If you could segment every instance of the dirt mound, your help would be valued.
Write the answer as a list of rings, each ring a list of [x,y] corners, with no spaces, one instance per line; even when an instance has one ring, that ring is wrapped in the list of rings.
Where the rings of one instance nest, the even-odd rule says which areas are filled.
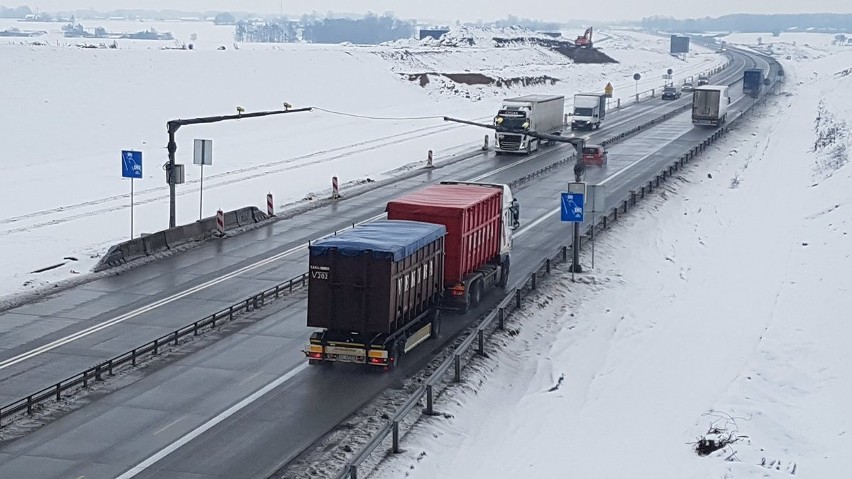
[[[592,48],[578,48],[571,41],[543,38],[530,37],[520,38],[496,38],[495,36],[494,41],[497,47],[517,46],[528,45],[536,45],[548,48],[570,58],[577,64],[592,63],[596,64],[607,63],[617,63],[619,62],[599,50]]]

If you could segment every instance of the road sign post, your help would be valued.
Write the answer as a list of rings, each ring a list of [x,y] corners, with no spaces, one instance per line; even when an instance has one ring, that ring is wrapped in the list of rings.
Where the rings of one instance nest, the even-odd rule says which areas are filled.
[[[134,179],[142,179],[142,152],[138,151],[124,150],[122,152],[122,177],[131,179],[131,192],[130,194],[131,202],[130,208],[131,212],[131,240],[134,235]]]
[[[586,186],[585,182],[573,182],[568,184],[568,192],[561,195],[561,221],[574,223],[573,234],[573,244],[572,248],[573,256],[573,261],[571,266],[572,278],[572,283],[574,280],[574,273],[582,272],[582,268],[579,263],[579,250],[580,246],[579,233],[579,226],[584,220],[584,209]]]
[[[205,165],[212,166],[212,140],[198,139],[194,139],[194,148],[193,163],[199,165],[201,169],[200,178],[199,212],[199,220],[202,220],[203,194],[203,173]]]

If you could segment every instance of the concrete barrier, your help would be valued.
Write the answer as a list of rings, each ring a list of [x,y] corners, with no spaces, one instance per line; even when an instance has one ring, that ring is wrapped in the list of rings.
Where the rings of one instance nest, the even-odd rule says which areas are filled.
[[[175,227],[130,240],[111,246],[93,269],[95,273],[119,266],[163,252],[168,251],[190,242],[203,241],[213,236],[216,230],[216,220],[214,216],[188,224]],[[246,207],[226,213],[226,228],[231,229],[261,222],[266,220],[270,217],[255,207]]]

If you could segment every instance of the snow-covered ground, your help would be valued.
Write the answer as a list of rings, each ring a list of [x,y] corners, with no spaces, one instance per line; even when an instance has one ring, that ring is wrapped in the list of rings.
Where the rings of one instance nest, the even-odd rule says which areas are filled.
[[[654,87],[668,67],[680,78],[725,63],[723,56],[701,49],[684,63],[670,56],[660,38],[629,32],[610,32],[598,45],[621,64],[575,65],[566,58],[536,46],[498,48],[486,41],[455,48],[416,44],[377,46],[287,44],[283,45],[241,44],[234,48],[231,28],[201,23],[83,22],[84,28],[133,33],[151,28],[176,35],[175,42],[117,40],[118,49],[78,47],[82,44],[98,46],[99,39],[63,39],[60,25],[2,20],[0,29],[49,30],[43,37],[0,39],[0,69],[3,73],[3,106],[9,114],[0,116],[0,168],[4,172],[0,194],[0,253],[4,266],[0,275],[0,296],[27,291],[85,274],[110,245],[129,238],[130,232],[130,183],[120,177],[120,150],[130,149],[142,151],[144,178],[135,182],[135,234],[163,229],[168,226],[168,191],[162,166],[166,161],[166,122],[170,119],[235,113],[238,105],[250,111],[281,109],[285,101],[296,107],[314,106],[336,111],[383,117],[432,117],[425,119],[370,120],[321,111],[182,128],[177,134],[178,163],[186,164],[186,184],[178,185],[177,212],[179,225],[199,219],[200,170],[191,161],[193,138],[213,139],[213,166],[205,168],[203,216],[248,205],[264,205],[267,192],[273,193],[277,208],[328,191],[333,174],[345,185],[367,178],[381,178],[406,165],[424,162],[427,150],[434,149],[437,161],[481,145],[483,130],[441,122],[442,115],[484,120],[493,115],[503,97],[536,92],[571,95],[578,90],[602,89],[609,80],[615,87],[615,97],[628,97],[634,92],[633,72],[644,74],[639,89]],[[495,88],[458,84],[448,91],[409,80],[408,74],[427,70],[442,73],[481,72],[498,77],[547,75],[558,80],[555,84]],[[195,50],[165,50],[179,43],[194,43]],[[483,31],[475,31],[478,41],[488,37]],[[32,271],[58,265],[41,274]]]
[[[387,458],[371,478],[500,477],[666,478],[838,478],[852,475],[852,416],[847,405],[852,394],[852,363],[846,359],[852,327],[847,314],[852,307],[852,188],[852,167],[848,164],[852,143],[852,50],[837,50],[826,44],[819,57],[784,63],[788,78],[784,94],[776,96],[649,201],[644,202],[597,243],[595,268],[574,284],[563,271],[510,326],[520,331],[517,335],[496,335],[489,359],[476,359],[466,386],[449,389],[435,406],[444,415],[422,419],[403,440],[404,453]],[[736,441],[704,458],[694,452],[695,443],[714,429],[712,436]]]

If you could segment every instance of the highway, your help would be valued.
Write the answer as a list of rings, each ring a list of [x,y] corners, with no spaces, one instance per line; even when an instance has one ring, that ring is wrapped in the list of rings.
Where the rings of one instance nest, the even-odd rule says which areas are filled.
[[[212,477],[266,477],[308,447],[373,397],[423,366],[455,334],[470,324],[488,305],[465,316],[447,317],[440,340],[426,343],[404,358],[401,368],[388,375],[345,366],[308,368],[300,351],[306,340],[304,293],[299,293],[250,314],[261,319],[239,330],[152,366],[136,381],[110,393],[92,395],[88,404],[22,438],[0,446],[0,477]],[[568,155],[572,149],[560,145],[520,158],[483,154],[305,214],[223,241],[212,241],[192,251],[65,291],[52,298],[3,313],[0,319],[18,327],[5,328],[0,337],[0,403],[6,403],[249,296],[306,270],[306,241],[381,215],[386,200],[430,182],[452,179],[510,182]],[[687,112],[611,148],[608,168],[587,170],[588,183],[606,182],[610,198],[622,199],[634,180],[683,154],[707,131],[693,129]],[[569,167],[521,186],[516,192],[522,204],[522,227],[514,244],[512,281],[519,282],[552,246],[564,242],[569,229],[557,219],[558,196],[572,176]],[[604,129],[590,135],[589,142],[618,133],[687,102],[685,98],[674,102],[649,101],[611,114]],[[753,62],[737,53],[735,63],[720,75],[734,78]],[[732,111],[742,110],[750,99],[734,102]]]

